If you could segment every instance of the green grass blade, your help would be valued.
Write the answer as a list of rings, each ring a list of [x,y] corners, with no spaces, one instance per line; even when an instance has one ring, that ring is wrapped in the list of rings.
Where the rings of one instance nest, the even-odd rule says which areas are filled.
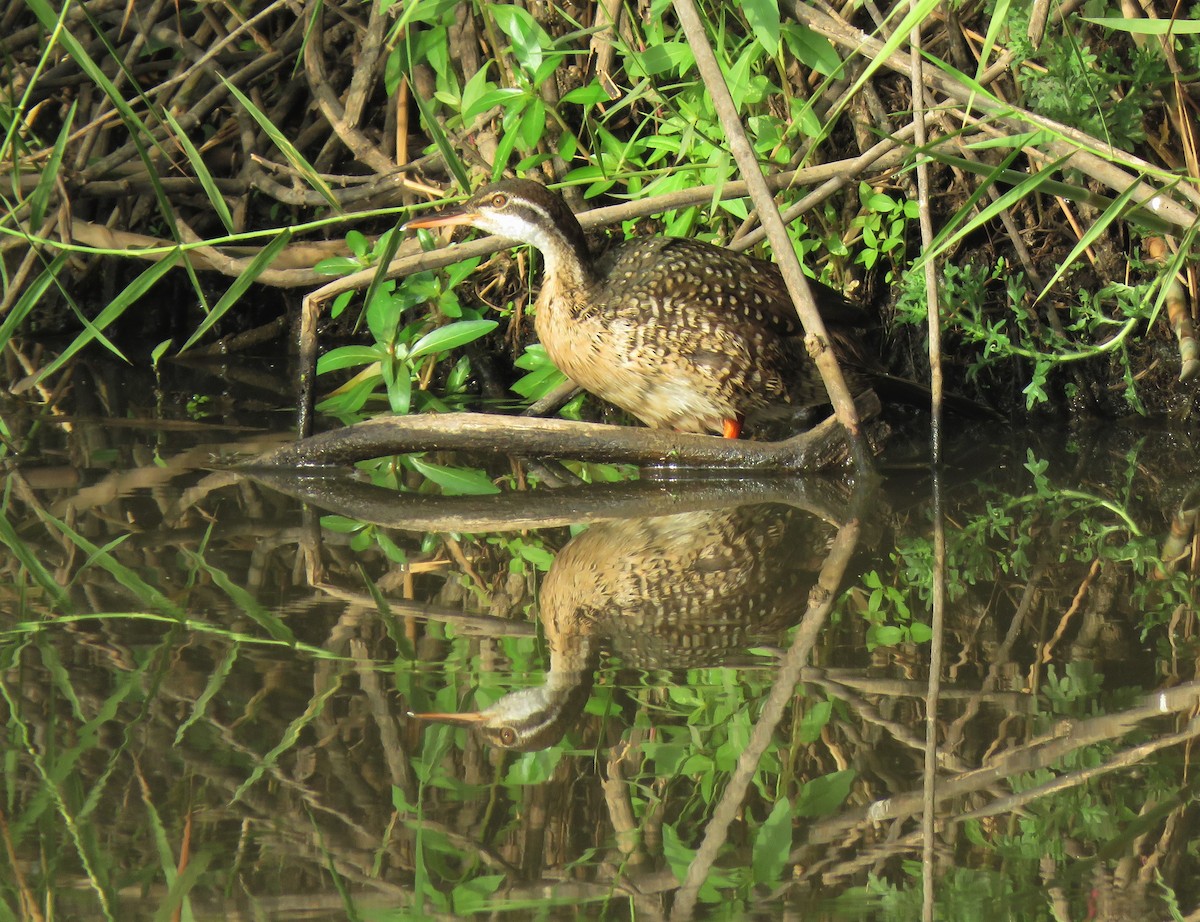
[[[1022,181],[999,196],[982,209],[969,221],[942,237],[939,243],[931,246],[923,253],[917,265],[922,266],[926,261],[936,258],[976,229],[989,222],[1003,211],[1015,205],[1047,184],[1065,158],[1050,164],[1038,172],[1026,175]]]
[[[295,635],[279,616],[260,605],[254,597],[243,588],[236,585],[224,571],[209,564],[200,553],[184,551],[192,566],[208,575],[216,586],[224,592],[239,611],[265,631],[273,639],[293,647],[296,643]]]
[[[26,318],[40,302],[43,295],[57,280],[59,274],[65,266],[72,254],[65,252],[60,252],[28,287],[22,293],[20,297],[13,305],[0,324],[0,350],[4,349],[9,341],[18,331]]]
[[[66,615],[73,613],[74,609],[69,596],[50,572],[43,566],[36,553],[23,541],[6,516],[0,514],[0,544],[5,545],[33,580],[53,601],[52,611]]]
[[[1047,294],[1058,280],[1076,261],[1107,229],[1111,224],[1122,216],[1138,185],[1143,181],[1143,177],[1139,175],[1086,230],[1066,257],[1058,262],[1058,266],[1038,296],[1039,301]]]
[[[230,646],[222,660],[211,670],[204,690],[195,700],[188,716],[180,723],[175,736],[174,744],[177,748],[182,744],[189,728],[204,717],[211,702],[224,687],[239,657],[241,645],[235,641]]]
[[[405,236],[399,232],[399,223],[393,229],[382,250],[379,254],[375,272],[364,296],[362,303],[371,306],[380,288],[387,281],[388,267]]]
[[[471,191],[471,184],[465,165],[455,151],[444,131],[419,92],[411,92],[410,97],[417,106],[421,119],[448,167],[463,191]],[[410,44],[408,59],[412,60],[410,33],[406,34],[405,41]]]
[[[46,213],[51,193],[58,175],[66,144],[70,134],[77,108],[77,99],[71,104],[49,158],[33,191],[29,196],[30,212],[30,227],[33,232],[37,233]]]
[[[282,132],[238,87],[222,76],[222,81],[231,94],[237,99],[289,162],[304,178],[309,185],[321,195],[335,212],[341,212],[341,206],[328,185],[314,168]]]
[[[146,269],[109,303],[83,333],[76,337],[62,353],[39,373],[36,380],[41,381],[58,370],[93,339],[102,338],[100,331],[123,315],[125,311],[150,291],[160,278],[174,267],[182,254],[177,249]],[[110,345],[111,349],[119,355],[115,348]]]
[[[252,284],[271,264],[280,252],[285,248],[292,238],[292,233],[290,229],[285,228],[253,258],[248,266],[234,281],[180,350],[181,354],[193,345],[219,321],[241,298]]]
[[[169,111],[164,111],[164,115],[172,130],[175,138],[187,157],[198,180],[227,232],[232,235],[235,231],[233,219],[228,207],[200,153],[182,127]]]

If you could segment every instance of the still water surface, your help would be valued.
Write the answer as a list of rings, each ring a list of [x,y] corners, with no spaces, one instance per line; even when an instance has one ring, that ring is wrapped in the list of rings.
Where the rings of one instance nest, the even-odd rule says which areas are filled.
[[[949,566],[945,630],[931,638],[932,479],[900,438],[889,448],[878,490],[834,479],[630,479],[625,469],[572,465],[589,482],[549,489],[547,466],[508,458],[427,457],[352,476],[230,471],[227,463],[288,438],[282,372],[265,366],[167,369],[158,380],[102,365],[77,365],[69,389],[2,397],[9,439],[0,534],[0,678],[4,799],[0,808],[0,912],[5,918],[114,919],[704,918],[919,919],[922,873],[933,872],[939,919],[1159,919],[1199,917],[1197,806],[1191,755],[1199,724],[1195,519],[1200,502],[1196,431],[1138,421],[1034,431],[974,427],[951,435],[943,492]],[[929,697],[932,643],[941,644],[940,692]],[[933,823],[931,864],[923,867],[923,821]]]

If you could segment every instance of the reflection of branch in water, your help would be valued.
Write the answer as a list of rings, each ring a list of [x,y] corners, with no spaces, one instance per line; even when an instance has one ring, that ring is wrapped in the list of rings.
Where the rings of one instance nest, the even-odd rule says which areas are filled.
[[[973,794],[1005,791],[981,808],[947,814],[944,821],[951,824],[1014,811],[1049,795],[1091,781],[1101,776],[1142,763],[1154,753],[1171,746],[1189,743],[1200,735],[1200,717],[1192,717],[1181,731],[1118,751],[1101,764],[1066,772],[1043,784],[1010,794],[1009,778],[1061,765],[1071,754],[1083,748],[1119,739],[1149,722],[1170,715],[1192,714],[1200,703],[1200,683],[1191,683],[1146,695],[1139,704],[1124,711],[1081,720],[1063,720],[1051,732],[1000,754],[984,768],[939,778],[936,794],[939,803]],[[842,854],[807,862],[805,852],[836,841],[843,851],[849,848],[853,833],[887,822],[902,823],[920,813],[924,794],[920,788],[815,822],[808,829],[807,843],[788,860],[806,867],[800,880],[820,878],[826,884],[898,854],[908,855],[921,845],[919,828],[904,835],[873,834],[879,845],[865,846],[848,861]]]
[[[256,468],[243,471],[245,476],[268,487],[337,514],[367,523],[423,534],[433,532],[498,532],[555,527],[722,508],[757,502],[776,502],[805,510],[815,517],[835,523],[841,518],[849,488],[841,481],[810,477],[798,477],[679,480],[666,481],[646,480],[484,496],[447,496],[394,492],[339,473]]]
[[[705,835],[687,871],[672,908],[671,920],[692,918],[700,889],[707,878],[727,838],[729,827],[741,808],[760,761],[767,749],[790,701],[821,630],[837,596],[837,591],[859,540],[862,519],[871,490],[861,489],[856,492],[848,519],[834,538],[809,598],[808,608],[787,652],[748,742],[705,829]]]

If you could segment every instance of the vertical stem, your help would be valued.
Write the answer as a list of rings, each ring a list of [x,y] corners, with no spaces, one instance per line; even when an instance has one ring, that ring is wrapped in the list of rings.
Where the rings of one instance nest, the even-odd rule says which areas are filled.
[[[931,448],[934,565],[931,592],[931,648],[926,703],[926,735],[923,778],[922,849],[923,887],[922,918],[928,922],[935,918],[935,897],[937,814],[938,721],[946,578],[946,550],[940,475],[941,468],[943,379],[941,366],[940,319],[936,267],[933,260],[925,262],[925,284],[927,296],[931,402]],[[915,25],[910,36],[911,84],[915,148],[920,152],[926,143],[925,107],[920,25]],[[928,247],[934,237],[929,197],[928,160],[918,153],[917,174],[919,216],[923,248]]]
[[[693,0],[675,0],[674,6],[723,129],[773,250],[775,258],[806,333],[806,345],[821,375],[838,420],[850,434],[856,466],[861,474],[873,470],[870,449],[862,435],[853,400],[829,342],[829,338],[783,222],[762,172],[759,162],[741,124],[739,116]]]

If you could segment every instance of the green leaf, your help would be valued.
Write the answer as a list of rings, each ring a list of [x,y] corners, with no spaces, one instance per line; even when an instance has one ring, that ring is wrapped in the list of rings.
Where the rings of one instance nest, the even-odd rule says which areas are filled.
[[[609,100],[609,95],[598,81],[594,80],[585,86],[578,87],[570,91],[563,96],[561,102],[567,104],[574,104],[586,106],[595,105]]]
[[[37,184],[29,196],[30,212],[30,227],[34,233],[38,232],[47,210],[50,196],[58,177],[64,150],[72,128],[78,100],[73,100],[61,128],[50,157],[42,171]]]
[[[808,708],[801,721],[799,731],[800,741],[805,744],[811,744],[820,738],[821,732],[828,723],[832,713],[832,703],[828,700],[816,702]]]
[[[132,281],[108,304],[94,320],[89,322],[83,317],[87,329],[74,338],[59,356],[41,370],[35,380],[36,384],[56,372],[93,339],[102,339],[113,352],[120,354],[101,334],[102,330],[121,316],[125,311],[149,292],[162,276],[175,266],[182,253],[176,248],[159,261],[151,265]]]
[[[505,778],[505,784],[524,785],[541,785],[548,781],[562,756],[563,750],[559,748],[523,754],[513,762]]]
[[[546,109],[545,102],[538,96],[530,102],[520,123],[520,137],[525,149],[534,149],[544,132],[546,120]]]
[[[484,472],[474,469],[439,465],[411,455],[407,460],[415,470],[439,486],[447,493],[453,495],[492,495],[500,492],[499,488],[493,483]]]
[[[406,300],[389,286],[377,288],[369,299],[365,301],[366,307],[365,315],[369,331],[376,342],[382,344],[397,342],[397,331],[406,306]]]
[[[849,794],[851,786],[857,774],[852,768],[814,779],[805,784],[795,805],[795,815],[802,817],[818,817],[832,814],[843,804]]]
[[[792,53],[802,64],[827,77],[837,74],[842,66],[842,61],[832,43],[825,37],[815,32],[808,27],[798,23],[787,23],[784,28],[782,35]]]
[[[634,55],[627,59],[627,65],[635,76],[654,76],[667,71],[686,72],[694,65],[694,55],[689,45],[681,42],[664,42],[647,48],[639,54]]]
[[[237,86],[223,76],[218,74],[228,90],[238,101],[280,151],[288,161],[301,175],[309,185],[321,195],[335,212],[342,212],[341,206],[328,185],[313,166],[304,158],[283,131],[276,126]],[[419,94],[414,94],[414,98],[419,98]]]
[[[927,643],[931,641],[933,634],[930,626],[922,622],[913,622],[910,626],[909,631],[911,641],[917,643]]]
[[[448,351],[480,338],[497,327],[497,321],[490,320],[457,321],[438,328],[423,336],[411,349],[410,358],[414,361],[427,355]]]
[[[873,625],[867,632],[868,648],[896,646],[904,641],[904,633],[901,628],[893,626],[887,626]]]
[[[552,48],[552,42],[547,34],[528,11],[518,6],[492,4],[488,9],[499,28],[511,38],[514,57],[523,70],[530,74],[537,70],[543,59],[544,50]]]
[[[773,57],[779,53],[780,39],[780,12],[778,0],[744,0],[742,7],[756,39],[763,48]]]
[[[296,644],[296,638],[290,629],[276,613],[260,604],[254,595],[238,584],[223,570],[213,566],[200,554],[192,551],[184,550],[186,557],[197,570],[207,573],[215,586],[225,593],[237,609],[266,632],[271,638],[291,646]]]
[[[676,878],[679,883],[683,883],[690,865],[696,853],[684,845],[673,824],[665,823],[662,828],[663,835],[662,840],[663,854]]]
[[[359,260],[349,257],[335,256],[320,260],[313,267],[313,271],[320,275],[324,275],[341,277],[360,270],[364,267]]]
[[[754,883],[771,886],[779,884],[783,870],[787,863],[792,844],[792,813],[791,804],[786,800],[780,800],[775,805],[769,817],[759,829],[754,842],[752,853],[752,875]]]
[[[50,286],[57,283],[58,275],[73,255],[67,251],[62,251],[55,256],[53,260],[24,290],[0,323],[0,350],[4,347],[20,328],[27,316],[35,309]]]
[[[175,141],[180,145],[216,214],[229,234],[235,234],[233,218],[225,201],[199,150],[195,146],[183,128],[177,121],[169,110],[164,110],[163,115],[171,127]]]
[[[1079,17],[1090,23],[1114,30],[1143,35],[1172,35],[1200,34],[1200,20],[1190,19],[1157,19],[1102,17],[1085,17]]]
[[[384,350],[377,346],[369,346],[356,345],[336,348],[319,357],[317,365],[317,373],[321,374],[337,370],[368,364],[382,360],[386,356]]]
[[[7,559],[24,571],[20,578],[31,587],[36,584],[47,597],[42,606],[48,615],[52,612],[57,615],[69,615],[75,611],[70,596],[63,588],[55,576],[43,563],[37,550],[22,537],[6,515],[0,515],[0,545],[6,546],[13,556]]]
[[[180,349],[180,353],[186,351],[217,323],[227,312],[237,304],[253,282],[266,270],[290,241],[292,234],[290,229],[284,228],[278,236],[260,250],[230,286],[191,336]]]
[[[404,364],[398,367],[395,361],[385,361],[382,365],[383,373],[390,409],[396,415],[403,416],[408,414],[411,409],[412,393],[412,376],[409,364]]]
[[[353,229],[348,231],[345,238],[347,246],[355,257],[361,260],[366,258],[370,249],[370,244],[366,237],[362,232]]]

